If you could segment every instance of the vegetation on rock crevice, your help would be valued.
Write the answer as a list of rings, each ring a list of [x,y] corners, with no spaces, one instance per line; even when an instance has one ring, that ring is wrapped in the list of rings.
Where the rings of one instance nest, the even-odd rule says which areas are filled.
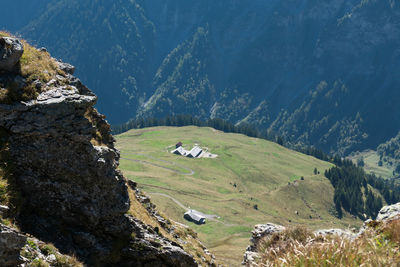
[[[18,63],[17,64],[15,73],[7,73],[2,82],[0,79],[0,104],[9,104],[15,101],[26,101],[34,99],[42,92],[52,87],[45,85],[53,79],[60,81],[56,76],[64,77],[66,76],[65,72],[60,69],[55,59],[51,57],[48,52],[39,50],[29,44],[25,40],[21,39],[20,40],[23,45],[24,51]],[[0,32],[0,37],[15,37],[5,32]]]
[[[15,167],[13,163],[10,159],[8,148],[8,144],[7,140],[9,136],[8,132],[4,129],[0,127],[0,205],[9,206],[10,210],[7,216],[3,216],[3,223],[5,219],[9,222],[13,223],[23,205],[24,200],[19,190],[14,177],[13,172]]]

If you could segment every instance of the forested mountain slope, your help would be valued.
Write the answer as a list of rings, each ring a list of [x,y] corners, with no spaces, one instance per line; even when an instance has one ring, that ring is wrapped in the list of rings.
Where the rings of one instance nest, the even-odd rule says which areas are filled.
[[[395,103],[399,96],[399,51],[400,7],[395,1],[328,0],[272,1],[251,0],[241,1],[233,0],[211,1],[178,0],[84,1],[48,1],[50,8],[32,8],[37,16],[18,29],[24,36],[48,48],[53,54],[78,66],[79,74],[100,97],[98,108],[106,114],[112,123],[120,123],[136,116],[161,116],[184,113],[191,114],[202,118],[219,117],[235,122],[247,122],[278,133],[288,142],[310,144],[329,152],[348,153],[352,151],[375,147],[398,134],[400,115]],[[0,19],[0,27],[9,25],[9,19]],[[6,5],[16,5],[8,1]]]

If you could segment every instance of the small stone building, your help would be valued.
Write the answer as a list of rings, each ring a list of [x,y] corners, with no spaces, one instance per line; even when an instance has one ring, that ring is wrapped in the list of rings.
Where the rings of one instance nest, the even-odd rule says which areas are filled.
[[[205,224],[206,220],[206,219],[203,215],[199,214],[196,210],[189,209],[191,210],[187,211],[184,215],[184,218],[189,221],[193,222],[200,225],[201,224]]]

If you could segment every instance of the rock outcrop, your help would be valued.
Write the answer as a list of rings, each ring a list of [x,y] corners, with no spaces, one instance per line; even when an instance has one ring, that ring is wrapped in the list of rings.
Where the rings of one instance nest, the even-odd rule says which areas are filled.
[[[389,220],[399,215],[400,215],[400,203],[397,203],[397,204],[386,206],[383,207],[379,212],[377,216],[376,220],[381,221],[385,220]]]
[[[128,214],[130,202],[126,180],[118,169],[119,152],[114,146],[114,139],[110,133],[110,127],[103,117],[93,107],[97,99],[95,95],[76,78],[72,74],[75,67],[58,61],[59,73],[52,80],[45,82],[34,79],[33,86],[40,89],[37,97],[28,101],[15,101],[9,104],[0,104],[0,129],[6,133],[7,152],[8,180],[13,183],[13,194],[20,197],[12,203],[11,211],[21,229],[47,242],[54,243],[61,252],[76,255],[88,265],[101,266],[107,265],[120,266],[196,266],[194,259],[179,246],[162,236],[150,226],[143,223]],[[0,78],[5,83],[26,78],[4,72]],[[17,46],[7,55],[10,60],[20,54]],[[10,72],[18,61],[13,60],[13,67],[9,60],[3,69]],[[18,86],[31,86],[25,82]],[[19,40],[13,40],[17,45]]]
[[[22,55],[24,50],[23,46],[20,41],[16,38],[6,37],[0,37],[0,71],[10,72],[14,70],[19,60]]]
[[[15,230],[0,223],[0,266],[16,266],[24,261],[20,255],[21,249],[25,246],[27,238],[23,235],[19,233]]]
[[[75,258],[62,254],[52,245],[41,241],[10,227],[4,225],[0,223],[0,266],[5,267],[13,267],[18,266],[22,267],[29,266],[46,266],[50,267],[61,266],[66,266],[81,267],[84,265]]]
[[[246,250],[242,264],[248,266],[255,266],[256,261],[259,256],[258,249],[258,244],[261,239],[267,236],[269,236],[275,233],[279,233],[285,230],[286,228],[280,225],[275,224],[271,223],[266,223],[268,224],[257,224],[252,232],[252,237],[250,241],[251,244],[250,244]]]

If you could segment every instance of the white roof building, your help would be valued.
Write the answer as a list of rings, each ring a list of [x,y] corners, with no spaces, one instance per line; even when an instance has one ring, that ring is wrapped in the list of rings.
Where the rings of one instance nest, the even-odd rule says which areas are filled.
[[[189,221],[192,221],[197,224],[204,224],[206,219],[205,217],[195,210],[189,209],[191,210],[187,211],[184,215],[184,218]]]
[[[196,158],[204,151],[199,147],[198,146],[194,146],[190,151],[188,155],[187,156],[187,157]]]
[[[177,148],[171,152],[171,153],[179,155],[186,156],[189,154],[189,151],[186,150],[181,146]]]

